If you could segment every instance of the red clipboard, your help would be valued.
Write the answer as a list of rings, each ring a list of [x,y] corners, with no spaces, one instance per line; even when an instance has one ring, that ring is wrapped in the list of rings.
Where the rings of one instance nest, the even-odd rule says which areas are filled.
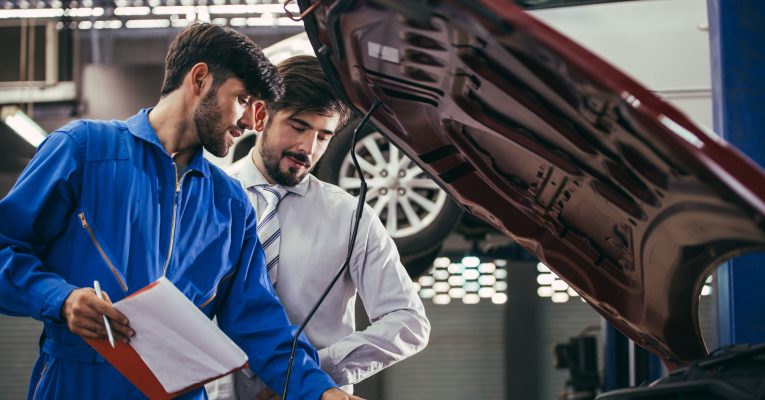
[[[191,385],[179,391],[168,393],[158,379],[135,350],[128,343],[116,342],[113,349],[107,340],[83,338],[84,340],[148,398],[154,400],[170,399],[184,394],[240,369],[247,367],[247,363],[230,371]],[[130,297],[154,287],[159,282],[154,282],[127,297]]]

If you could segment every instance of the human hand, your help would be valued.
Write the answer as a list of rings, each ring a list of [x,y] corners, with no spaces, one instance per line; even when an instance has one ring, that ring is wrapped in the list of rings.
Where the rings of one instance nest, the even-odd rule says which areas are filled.
[[[351,395],[337,388],[329,389],[322,394],[321,400],[363,400],[365,399],[355,396]]]
[[[129,339],[136,333],[130,328],[128,319],[113,307],[107,293],[102,291],[105,300],[99,299],[93,288],[80,288],[71,292],[62,307],[61,315],[66,321],[68,329],[73,333],[86,338],[97,339],[108,339],[102,316],[106,315],[109,319],[115,340],[125,343],[129,343]]]
[[[270,388],[265,388],[256,396],[255,400],[281,400],[281,397],[273,392]]]

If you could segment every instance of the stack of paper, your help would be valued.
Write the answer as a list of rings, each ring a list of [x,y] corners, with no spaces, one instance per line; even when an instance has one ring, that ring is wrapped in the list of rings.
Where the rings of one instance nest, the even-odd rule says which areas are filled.
[[[127,317],[136,333],[128,346],[120,342],[113,349],[106,340],[85,340],[99,353],[148,397],[152,399],[172,398],[243,367],[247,365],[247,355],[214,324],[179,290],[164,277],[113,305]]]

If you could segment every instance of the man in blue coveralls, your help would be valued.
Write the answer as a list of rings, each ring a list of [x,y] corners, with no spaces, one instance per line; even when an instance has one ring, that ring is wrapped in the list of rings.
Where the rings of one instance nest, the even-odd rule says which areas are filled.
[[[125,317],[111,306],[111,301],[117,301],[165,275],[210,318],[217,316],[220,327],[248,354],[250,367],[272,387],[283,387],[293,328],[272,290],[257,237],[255,213],[240,185],[203,158],[203,148],[220,157],[226,154],[234,138],[252,125],[253,100],[273,101],[282,95],[282,80],[255,43],[233,30],[209,24],[196,24],[182,31],[172,43],[166,59],[164,84],[158,104],[124,121],[76,121],[48,136],[9,194],[0,203],[0,311],[8,315],[29,316],[44,321],[40,355],[33,370],[28,397],[32,399],[143,399],[143,395],[80,338],[106,338],[101,316],[110,317],[117,339],[126,342],[135,334]],[[335,383],[318,368],[316,350],[301,340],[294,364],[290,393],[297,399],[355,399],[336,388]],[[90,285],[97,279],[111,298],[101,302]],[[204,399],[204,389],[197,389],[182,398]]]

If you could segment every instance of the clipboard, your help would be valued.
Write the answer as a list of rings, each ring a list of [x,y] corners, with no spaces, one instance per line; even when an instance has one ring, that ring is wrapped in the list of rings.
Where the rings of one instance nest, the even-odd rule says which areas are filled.
[[[149,399],[170,399],[198,388],[207,383],[247,366],[247,355],[232,341],[178,289],[167,278],[163,277],[114,304],[115,308],[126,315],[136,333],[130,344],[118,342],[113,349],[107,340],[82,338]]]

